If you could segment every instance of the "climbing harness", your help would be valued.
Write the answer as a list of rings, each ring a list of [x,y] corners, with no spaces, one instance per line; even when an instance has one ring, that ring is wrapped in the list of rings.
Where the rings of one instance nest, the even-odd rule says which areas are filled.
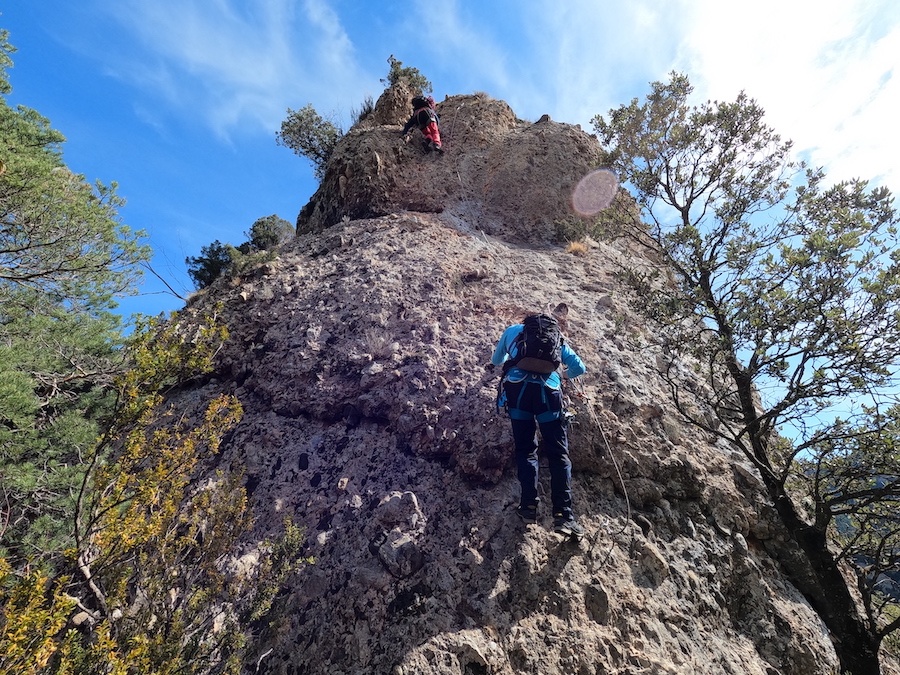
[[[625,518],[620,529],[609,534],[613,537],[623,534],[627,531],[632,518],[632,508],[621,467],[609,441],[597,412],[595,403],[588,394],[583,383],[576,378],[571,380],[560,375],[560,388],[562,403],[562,417],[565,424],[570,425],[580,424],[578,407],[574,399],[583,402],[589,424],[595,426],[599,432],[608,457],[613,465],[625,503]],[[498,414],[505,412],[508,417],[512,416],[511,405],[503,386],[508,374],[503,373],[498,384],[496,407]],[[592,554],[603,528],[599,526],[589,538],[588,554]],[[611,539],[610,547],[595,570],[600,569],[606,565],[616,545],[615,540]]]

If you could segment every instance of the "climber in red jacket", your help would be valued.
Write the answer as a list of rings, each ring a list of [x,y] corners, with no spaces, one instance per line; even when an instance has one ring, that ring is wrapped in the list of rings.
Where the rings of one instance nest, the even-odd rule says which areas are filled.
[[[438,116],[434,109],[434,101],[432,97],[415,96],[412,100],[413,114],[404,127],[401,134],[405,136],[414,126],[418,126],[423,135],[423,146],[426,152],[435,151],[442,154],[444,152],[441,141]]]

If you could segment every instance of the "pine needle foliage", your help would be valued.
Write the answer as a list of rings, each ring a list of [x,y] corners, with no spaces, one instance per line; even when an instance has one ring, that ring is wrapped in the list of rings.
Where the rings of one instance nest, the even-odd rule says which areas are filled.
[[[14,571],[6,560],[0,559],[0,607],[0,672],[69,673],[77,675],[93,673],[238,673],[248,644],[246,624],[266,616],[281,582],[302,563],[297,556],[303,533],[292,525],[284,538],[263,545],[263,561],[251,579],[235,574],[225,563],[252,524],[241,475],[219,473],[200,484],[193,483],[200,461],[216,453],[224,437],[241,419],[241,406],[233,396],[215,396],[198,414],[179,414],[165,402],[166,393],[209,371],[218,349],[228,334],[212,315],[201,325],[188,327],[174,320],[161,326],[150,320],[130,343],[131,368],[115,382],[118,401],[106,434],[98,442],[77,501],[74,546],[65,553],[66,562],[54,577],[37,570]]]
[[[23,105],[11,106],[4,97],[0,98],[0,146],[3,156],[0,172],[0,552],[17,569],[23,560],[45,560],[69,543],[73,498],[81,479],[82,459],[89,454],[99,430],[99,420],[110,411],[110,381],[121,369],[121,319],[113,313],[118,295],[133,293],[150,253],[142,234],[121,223],[118,212],[123,201],[116,193],[116,184],[91,183],[68,168],[63,159],[64,136],[36,111]],[[0,95],[12,91],[5,74],[15,49],[7,42],[7,31],[0,31]]]
[[[87,675],[238,672],[251,616],[264,619],[278,583],[299,564],[294,550],[303,544],[296,531],[263,547],[260,568],[248,578],[233,573],[226,563],[251,524],[240,474],[217,474],[197,483],[201,461],[215,453],[227,432],[241,419],[240,403],[231,396],[219,396],[179,415],[166,401],[169,395],[210,371],[217,350],[228,335],[213,313],[204,322],[139,320],[129,341],[123,338],[114,309],[116,295],[133,291],[149,252],[141,237],[119,221],[116,185],[91,184],[67,168],[60,152],[65,139],[43,116],[24,106],[12,107],[0,100],[0,284],[0,673]],[[0,96],[11,91],[6,75],[14,50],[0,30]]]

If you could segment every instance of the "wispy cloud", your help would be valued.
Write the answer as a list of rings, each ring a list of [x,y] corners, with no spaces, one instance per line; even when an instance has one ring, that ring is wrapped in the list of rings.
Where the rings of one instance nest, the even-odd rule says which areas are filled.
[[[218,0],[212,3],[198,0],[165,0],[149,3],[138,0],[127,0],[103,6],[135,41],[134,48],[116,57],[113,68],[119,77],[164,99],[167,105],[180,112],[188,111],[201,117],[222,137],[248,123],[274,130],[288,107],[299,107],[310,101],[327,108],[335,103],[329,92],[359,87],[363,76],[353,57],[353,46],[334,11],[322,0],[273,0],[263,3],[243,3],[236,0]]]
[[[900,6],[893,0],[824,2],[762,0],[749,6],[738,19],[720,11],[719,2],[694,0],[683,4],[690,17],[679,57],[672,66],[690,75],[700,97],[730,101],[742,89],[764,106],[769,124],[784,136],[795,141],[795,148],[815,164],[825,166],[836,181],[857,176],[872,178],[896,188],[900,180],[888,139],[900,94],[895,73],[900,62]]]
[[[674,30],[679,16],[665,3],[643,0],[627,3],[574,0],[562,3],[545,0],[520,0],[516,2],[486,3],[476,8],[469,3],[450,0],[417,8],[414,29],[404,36],[432,63],[443,64],[443,75],[462,85],[462,91],[484,90],[509,102],[520,116],[535,118],[546,112],[558,120],[587,124],[592,116],[635,94],[634,80],[647,82],[664,73],[678,39]]]
[[[414,15],[412,23],[404,26],[405,38],[417,42],[417,50],[427,51],[430,61],[446,64],[461,75],[468,74],[471,79],[482,83],[482,88],[487,88],[488,84],[501,88],[506,86],[511,80],[510,66],[508,62],[509,50],[503,47],[494,31],[506,29],[506,25],[488,24],[481,13],[474,13],[465,9],[458,0],[447,0],[442,2],[418,4],[413,6]]]
[[[559,119],[586,123],[597,113],[606,113],[609,108],[626,101],[636,94],[634,87],[636,82],[650,82],[664,72],[677,42],[679,15],[673,9],[673,4],[644,0],[622,3],[585,0],[557,3],[538,0],[525,5],[529,13],[527,28],[533,47],[540,56],[538,63],[540,78],[534,85],[543,89],[549,112]]]

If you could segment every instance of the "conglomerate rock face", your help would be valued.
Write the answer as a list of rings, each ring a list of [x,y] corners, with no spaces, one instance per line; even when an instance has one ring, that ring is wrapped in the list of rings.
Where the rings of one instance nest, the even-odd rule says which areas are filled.
[[[435,106],[440,116],[445,155],[423,154],[420,133],[415,129],[406,143],[399,134],[409,110],[394,124],[373,125],[364,119],[341,140],[330,160],[322,185],[301,212],[296,225],[300,233],[315,233],[346,219],[370,218],[405,211],[453,214],[472,227],[513,240],[537,245],[555,240],[555,221],[566,213],[571,190],[580,178],[600,164],[601,152],[596,140],[573,125],[556,124],[544,118],[536,123],[519,121],[506,103],[482,95],[452,96]],[[377,107],[371,116],[379,120],[387,116]],[[383,96],[378,103],[386,105],[392,100]]]
[[[209,469],[244,471],[259,540],[278,533],[286,516],[305,526],[312,565],[302,566],[276,604],[283,616],[264,632],[257,672],[301,674],[721,673],[806,675],[837,672],[837,661],[825,629],[809,606],[780,573],[766,551],[784,542],[753,469],[736,453],[686,425],[676,413],[659,378],[660,349],[630,307],[616,271],[636,253],[617,243],[595,243],[581,256],[553,243],[556,222],[573,216],[568,205],[574,184],[600,160],[594,139],[569,124],[521,122],[504,103],[481,96],[453,96],[439,105],[447,154],[424,155],[416,138],[404,144],[397,124],[365,122],[342,139],[321,187],[297,220],[301,234],[274,259],[238,280],[221,280],[184,310],[184,318],[217,309],[231,331],[213,380],[173,401],[188,411],[223,390],[239,397],[246,413]],[[487,365],[496,340],[506,326],[562,302],[567,303],[566,339],[585,361],[589,372],[567,389],[575,415],[570,434],[576,512],[588,535],[577,544],[554,535],[546,507],[537,525],[525,526],[515,514],[518,496],[509,423],[495,408],[498,373]],[[253,544],[237,562],[253,567]],[[548,471],[542,466],[542,488],[549,505]]]

